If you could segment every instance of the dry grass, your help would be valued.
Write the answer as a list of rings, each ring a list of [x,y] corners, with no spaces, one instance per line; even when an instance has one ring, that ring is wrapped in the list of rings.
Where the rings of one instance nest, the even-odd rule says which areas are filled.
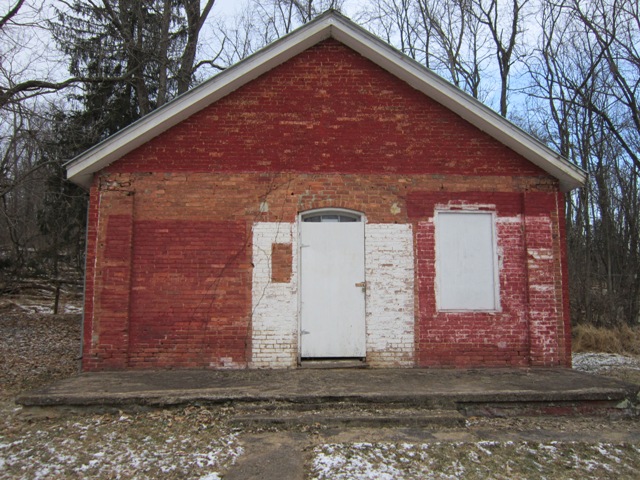
[[[640,354],[640,327],[630,327],[626,325],[621,325],[609,328],[598,327],[588,324],[580,324],[573,327],[573,351],[577,353],[588,352],[598,352],[624,354]]]

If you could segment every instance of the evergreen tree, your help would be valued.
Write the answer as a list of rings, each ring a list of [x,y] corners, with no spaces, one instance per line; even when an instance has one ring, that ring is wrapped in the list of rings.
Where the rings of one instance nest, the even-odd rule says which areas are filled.
[[[84,79],[83,90],[74,97],[79,103],[84,134],[92,144],[105,138],[192,87],[196,68],[195,55],[199,34],[215,0],[209,0],[201,11],[199,0],[152,0],[145,2],[134,0],[113,0],[91,1],[75,0],[64,9],[57,9],[57,18],[51,24],[54,37],[60,48],[69,57],[69,70],[73,76]]]

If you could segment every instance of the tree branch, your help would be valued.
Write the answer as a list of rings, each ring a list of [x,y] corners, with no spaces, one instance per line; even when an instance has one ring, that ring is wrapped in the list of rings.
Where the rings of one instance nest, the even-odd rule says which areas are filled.
[[[98,78],[77,77],[73,77],[60,82],[54,82],[42,80],[28,80],[17,84],[9,88],[0,87],[0,110],[14,101],[16,97],[24,93],[32,93],[36,95],[58,91],[75,84],[82,83],[88,84],[93,83],[116,82],[126,80],[130,78],[136,69],[132,69],[124,75],[119,77]]]
[[[0,29],[1,29],[15,16],[22,6],[25,0],[19,0],[13,8],[11,8],[7,14],[0,18]]]

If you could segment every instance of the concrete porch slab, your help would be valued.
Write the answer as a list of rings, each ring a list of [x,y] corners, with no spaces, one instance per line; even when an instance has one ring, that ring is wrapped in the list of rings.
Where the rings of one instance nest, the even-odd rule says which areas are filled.
[[[568,408],[581,413],[588,412],[590,408],[615,408],[628,410],[638,402],[639,387],[616,380],[562,368],[548,369],[500,369],[466,370],[406,369],[368,369],[226,370],[181,370],[84,373],[19,396],[17,403],[27,406],[98,406],[105,407],[150,406],[161,407],[193,403],[208,404],[261,402],[278,402],[315,404],[345,402],[410,405],[425,408],[454,408],[469,414],[495,414],[497,410],[513,407],[526,410],[557,411]]]

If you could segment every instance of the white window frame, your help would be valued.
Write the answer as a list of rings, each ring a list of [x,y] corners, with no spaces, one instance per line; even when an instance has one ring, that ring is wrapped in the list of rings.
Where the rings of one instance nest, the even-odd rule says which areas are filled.
[[[310,210],[300,213],[299,218],[299,222],[304,222],[309,220],[306,219],[312,218],[318,216],[335,216],[333,215],[349,217],[353,219],[353,222],[365,222],[365,218],[363,213],[352,210],[341,208],[322,208]],[[325,222],[324,218],[321,222]]]
[[[435,288],[436,310],[442,312],[501,312],[500,295],[500,288],[499,265],[497,229],[496,228],[496,215],[494,211],[461,209],[451,210],[444,209],[435,211],[434,219],[435,235]],[[440,284],[443,273],[443,268],[441,264],[441,258],[438,251],[438,245],[441,245],[441,230],[439,227],[439,219],[442,214],[458,215],[457,214],[490,216],[493,275],[493,308],[483,308],[443,306]]]

